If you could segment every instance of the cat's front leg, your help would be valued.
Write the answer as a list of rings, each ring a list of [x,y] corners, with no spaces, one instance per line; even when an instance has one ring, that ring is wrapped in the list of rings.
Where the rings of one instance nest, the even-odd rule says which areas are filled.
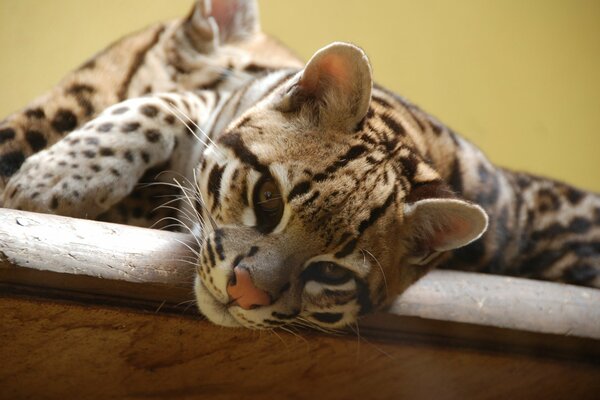
[[[194,148],[201,145],[194,135],[197,126],[207,119],[213,106],[211,95],[198,97],[191,92],[162,94],[128,100],[110,107],[96,118],[48,148],[28,158],[20,169],[9,181],[3,195],[4,207],[77,217],[94,218],[107,210],[130,193],[146,171],[173,161],[167,168],[171,169],[181,158],[183,153],[192,152]],[[171,160],[176,148],[177,160]]]

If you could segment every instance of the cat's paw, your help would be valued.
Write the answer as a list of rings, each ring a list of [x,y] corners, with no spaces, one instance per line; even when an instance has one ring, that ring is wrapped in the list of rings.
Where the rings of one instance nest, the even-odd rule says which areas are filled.
[[[135,184],[137,177],[128,178],[122,164],[129,164],[134,169],[136,164],[143,163],[139,156],[132,153],[103,146],[98,138],[86,137],[82,134],[72,133],[69,137],[60,141],[49,149],[40,152],[28,158],[17,172],[10,179],[2,195],[3,206],[8,208],[86,218],[94,218],[127,195]]]

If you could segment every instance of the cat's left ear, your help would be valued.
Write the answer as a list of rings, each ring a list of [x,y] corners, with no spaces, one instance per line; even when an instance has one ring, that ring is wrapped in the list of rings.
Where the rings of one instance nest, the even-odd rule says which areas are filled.
[[[371,99],[372,81],[371,68],[367,57],[361,49],[349,43],[336,42],[331,44],[315,53],[304,69],[291,84],[277,108],[284,112],[300,112],[301,117],[305,117],[321,127],[334,127],[349,131],[354,129],[367,113]]]

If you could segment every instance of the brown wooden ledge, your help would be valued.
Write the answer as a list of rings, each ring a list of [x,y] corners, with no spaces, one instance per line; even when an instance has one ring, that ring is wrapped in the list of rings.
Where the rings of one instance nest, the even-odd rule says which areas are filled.
[[[593,398],[600,388],[600,291],[558,284],[459,272],[433,271],[398,298],[390,309],[364,319],[359,326],[360,334],[330,335],[312,331],[267,333],[217,327],[201,319],[191,305],[192,293],[194,239],[186,235],[47,215],[0,209],[0,380],[0,398],[266,398],[267,393],[282,398],[391,398],[401,394],[409,398],[485,398],[493,397],[552,398],[563,394],[570,398]]]

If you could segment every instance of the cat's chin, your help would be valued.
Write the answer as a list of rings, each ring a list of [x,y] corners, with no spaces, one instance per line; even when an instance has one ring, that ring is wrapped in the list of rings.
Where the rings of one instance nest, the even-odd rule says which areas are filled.
[[[215,299],[206,288],[198,276],[195,279],[194,289],[199,310],[208,320],[215,324],[228,327],[242,327],[242,325],[237,321],[234,318],[227,310],[226,306]]]

